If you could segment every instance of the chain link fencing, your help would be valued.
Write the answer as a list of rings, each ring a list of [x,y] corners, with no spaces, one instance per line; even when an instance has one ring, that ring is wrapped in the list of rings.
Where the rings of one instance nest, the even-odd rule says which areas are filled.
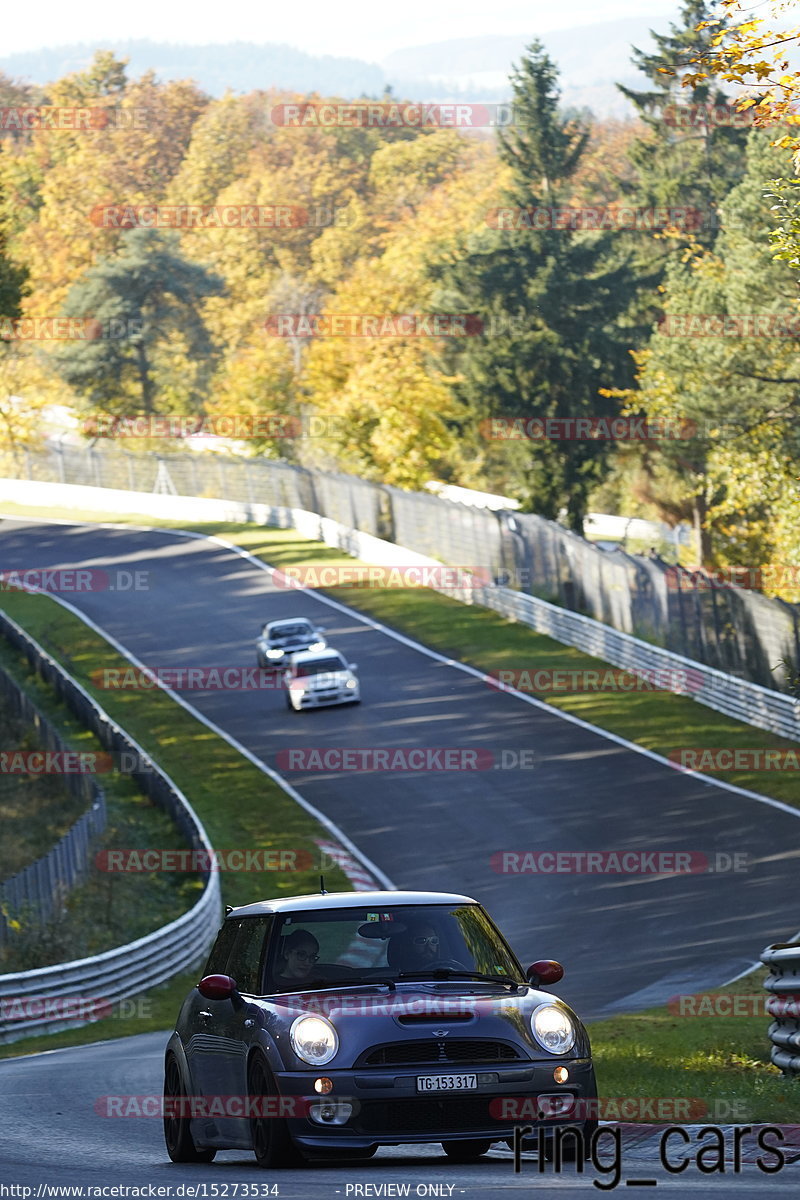
[[[23,911],[39,924],[45,924],[61,913],[66,897],[73,888],[86,880],[90,871],[94,839],[105,830],[107,821],[105,794],[90,773],[65,773],[61,778],[68,791],[84,800],[88,807],[50,851],[7,880],[0,882],[0,945],[8,940],[10,918]],[[0,692],[8,709],[35,731],[37,748],[63,755],[71,750],[52,723],[42,714],[12,677],[0,668]]]

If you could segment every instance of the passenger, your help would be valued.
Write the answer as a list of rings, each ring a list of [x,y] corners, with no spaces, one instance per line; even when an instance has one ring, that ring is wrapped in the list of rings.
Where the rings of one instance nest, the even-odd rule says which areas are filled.
[[[286,991],[302,990],[304,981],[310,977],[312,968],[319,959],[319,944],[314,936],[305,930],[296,930],[283,940],[283,955],[278,961],[275,974],[275,982],[277,990]]]

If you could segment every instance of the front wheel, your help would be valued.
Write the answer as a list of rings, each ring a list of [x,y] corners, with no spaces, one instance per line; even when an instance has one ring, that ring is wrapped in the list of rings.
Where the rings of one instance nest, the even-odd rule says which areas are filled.
[[[274,1169],[302,1165],[303,1157],[291,1138],[285,1119],[267,1115],[250,1117],[252,1144],[258,1166],[264,1169]],[[251,1065],[248,1075],[250,1096],[279,1099],[277,1086],[271,1072],[262,1059],[256,1058]]]
[[[466,1163],[476,1161],[490,1149],[492,1143],[488,1140],[476,1140],[472,1141],[449,1141],[441,1143],[443,1149],[448,1157],[456,1163]]]
[[[165,1068],[163,1125],[167,1152],[172,1161],[177,1163],[200,1162],[207,1163],[212,1162],[217,1152],[213,1149],[198,1150],[191,1135],[189,1118],[186,1114],[187,1099],[177,1061],[174,1057],[170,1056]]]

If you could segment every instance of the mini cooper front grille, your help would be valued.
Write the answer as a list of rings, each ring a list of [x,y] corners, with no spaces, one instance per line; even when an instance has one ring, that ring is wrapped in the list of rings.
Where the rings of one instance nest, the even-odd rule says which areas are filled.
[[[492,1040],[458,1039],[441,1038],[419,1041],[395,1043],[374,1048],[361,1057],[358,1066],[385,1066],[390,1065],[437,1064],[502,1062],[512,1060],[518,1060],[521,1056],[513,1046]]]

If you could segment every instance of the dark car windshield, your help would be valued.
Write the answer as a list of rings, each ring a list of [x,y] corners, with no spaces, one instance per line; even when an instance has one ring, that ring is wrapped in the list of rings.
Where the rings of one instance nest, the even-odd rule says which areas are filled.
[[[295,674],[299,677],[304,677],[324,673],[332,673],[346,670],[346,665],[340,657],[333,656],[311,662],[296,664]]]
[[[266,988],[275,992],[301,991],[320,987],[374,982],[446,978],[449,971],[454,979],[477,974],[520,985],[526,982],[520,966],[486,912],[478,905],[416,906],[346,909],[291,914],[279,919],[266,964]]]
[[[282,626],[271,630],[269,634],[270,640],[276,642],[286,641],[311,637],[313,632],[311,628],[306,622],[286,626]]]

